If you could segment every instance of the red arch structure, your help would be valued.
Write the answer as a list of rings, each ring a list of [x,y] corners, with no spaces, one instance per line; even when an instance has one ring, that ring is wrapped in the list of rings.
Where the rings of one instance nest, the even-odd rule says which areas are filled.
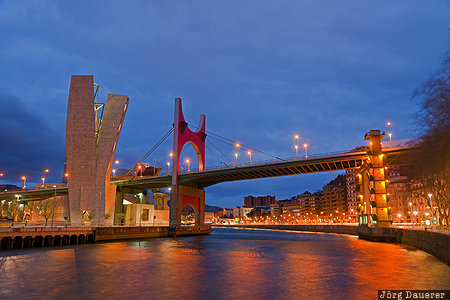
[[[181,212],[184,207],[188,205],[194,206],[198,211],[199,215],[197,219],[196,225],[203,225],[205,208],[205,194],[204,189],[200,189],[181,185],[178,181],[178,176],[180,173],[180,157],[183,146],[189,142],[194,148],[196,152],[199,166],[199,171],[203,171],[205,166],[205,140],[206,136],[205,129],[205,115],[200,115],[199,131],[195,132],[191,131],[188,127],[188,123],[186,122],[182,111],[181,98],[175,98],[174,128],[173,153],[172,188],[171,186],[170,208],[170,229],[176,231],[176,227],[181,226]]]
[[[203,171],[205,163],[205,140],[206,136],[205,129],[205,115],[200,115],[199,131],[193,132],[189,129],[188,124],[185,120],[182,110],[181,98],[175,98],[174,134],[173,155],[174,160],[173,162],[176,167],[173,171],[173,175],[178,175],[180,172],[180,157],[183,146],[187,143],[190,143],[194,148],[196,152],[199,165],[199,171]],[[178,176],[174,176],[171,184],[178,184]],[[176,182],[173,181],[176,179]]]

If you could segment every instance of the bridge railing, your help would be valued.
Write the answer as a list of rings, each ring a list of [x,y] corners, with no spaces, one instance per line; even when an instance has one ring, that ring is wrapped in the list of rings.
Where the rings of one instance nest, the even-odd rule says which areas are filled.
[[[253,166],[259,166],[272,164],[277,163],[285,162],[302,161],[306,161],[314,159],[325,158],[338,155],[361,153],[362,151],[349,150],[340,151],[330,152],[315,154],[307,155],[307,157],[304,155],[297,157],[292,157],[272,159],[260,160],[249,162],[251,161],[245,162],[241,162],[237,164],[234,163],[227,166],[223,164],[215,166],[205,168],[205,171],[212,170],[228,169],[235,168]],[[192,173],[199,172],[198,168],[196,169],[182,170],[181,174]]]

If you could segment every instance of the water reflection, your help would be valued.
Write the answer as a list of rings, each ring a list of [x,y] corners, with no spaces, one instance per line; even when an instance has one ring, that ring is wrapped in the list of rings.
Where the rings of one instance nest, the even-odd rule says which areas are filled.
[[[214,229],[210,236],[201,236],[107,243],[43,249],[25,249],[16,251],[0,252],[0,299],[33,299],[37,298],[58,299],[129,299],[318,299],[376,299],[377,289],[450,289],[450,267],[424,252],[395,245],[360,241],[356,237],[325,234],[235,229]]]

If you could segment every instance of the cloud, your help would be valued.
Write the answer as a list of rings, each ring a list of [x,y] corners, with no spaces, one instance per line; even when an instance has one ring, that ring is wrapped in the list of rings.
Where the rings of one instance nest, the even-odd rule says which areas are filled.
[[[17,96],[10,94],[0,94],[0,166],[1,170],[6,176],[2,179],[11,182],[19,181],[20,177],[26,175],[32,183],[40,180],[41,174],[41,170],[47,168],[52,168],[52,173],[54,179],[60,176],[55,171],[62,169],[64,161],[64,141],[63,136],[55,133],[55,130],[48,126],[44,121],[39,110],[32,110],[23,103]]]

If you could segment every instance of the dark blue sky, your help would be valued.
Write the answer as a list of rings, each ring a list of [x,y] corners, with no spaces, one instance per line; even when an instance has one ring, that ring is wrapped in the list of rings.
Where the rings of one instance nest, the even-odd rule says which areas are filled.
[[[450,8],[449,1],[377,1],[373,3],[357,1],[102,1],[0,1],[0,172],[6,173],[0,183],[17,183],[23,174],[32,182],[39,181],[44,168],[50,168],[50,181],[60,180],[65,152],[65,121],[70,75],[75,74],[92,74],[101,87],[101,99],[105,100],[108,93],[127,94],[130,98],[130,104],[116,154],[123,168],[132,165],[169,129],[173,121],[173,98],[182,97],[187,122],[196,126],[200,114],[207,114],[207,130],[282,157],[295,156],[293,134],[300,134],[300,143],[308,142],[310,154],[351,149],[364,143],[363,134],[370,129],[386,129],[385,123],[391,120],[394,139],[400,139],[418,136],[418,126],[412,115],[418,108],[418,100],[411,98],[412,94],[439,65],[441,57],[450,44],[448,35]],[[241,203],[244,195],[275,195],[279,198],[289,197],[307,190],[316,191],[337,174],[325,173],[222,184],[207,189],[207,204],[230,207]],[[156,158],[159,165],[165,164],[172,141],[165,143],[151,159]],[[217,159],[208,151],[207,166],[218,165]],[[225,154],[233,156],[233,148],[221,147]],[[248,156],[241,153],[239,160],[248,161]]]

